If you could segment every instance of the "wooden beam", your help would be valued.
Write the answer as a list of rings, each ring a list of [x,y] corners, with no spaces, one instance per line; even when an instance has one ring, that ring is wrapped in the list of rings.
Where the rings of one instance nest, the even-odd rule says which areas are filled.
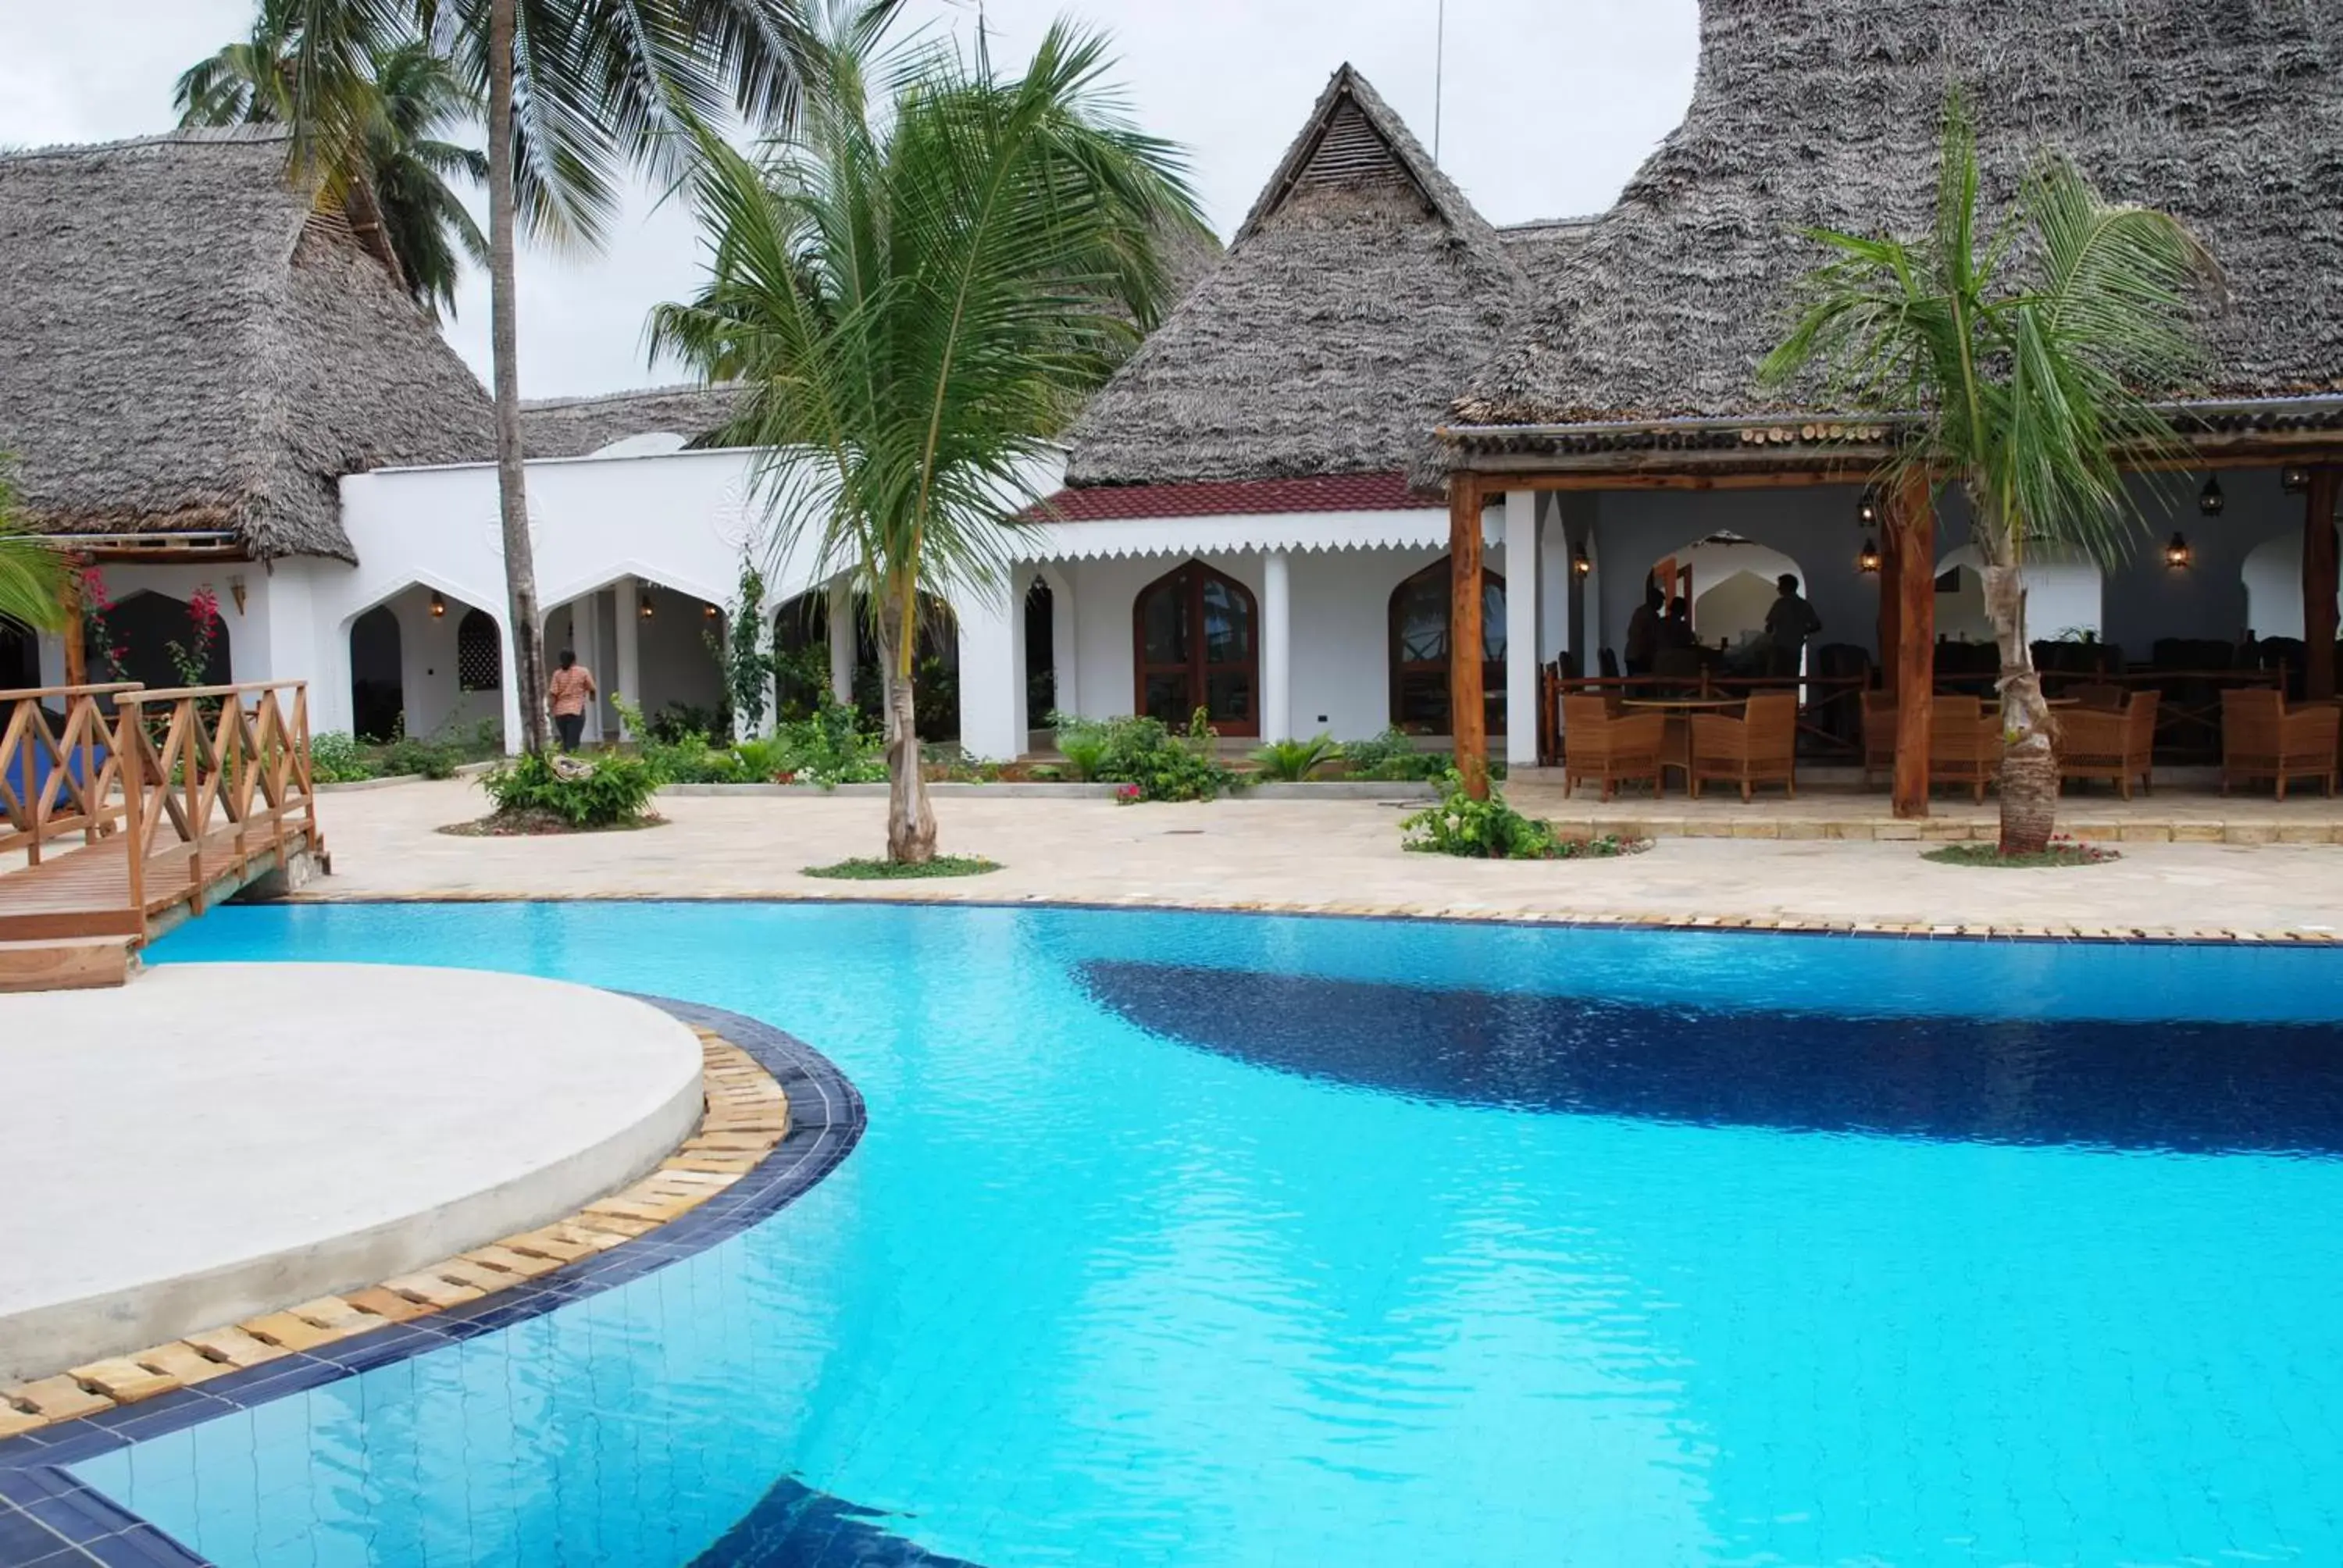
[[[60,593],[63,612],[62,635],[65,684],[70,687],[85,685],[87,680],[85,635],[83,607],[83,577],[80,562],[69,558]]]
[[[1898,598],[1896,613],[1896,645],[1895,687],[1897,715],[1897,744],[1893,782],[1892,810],[1898,819],[1921,819],[1929,815],[1929,736],[1933,700],[1935,520],[1932,487],[1925,475],[1916,472],[1906,477],[1886,498],[1886,531],[1892,536],[1896,574],[1892,581],[1883,579],[1882,594]]]
[[[2301,576],[2304,599],[2305,696],[2311,700],[2331,699],[2337,693],[2337,659],[2338,563],[2335,516],[2343,469],[2323,467],[2312,468],[2306,503]]]
[[[1450,552],[1452,584],[1451,624],[1448,642],[1452,733],[1456,767],[1470,794],[1485,799],[1488,790],[1486,729],[1482,652],[1483,541],[1480,482],[1476,475],[1456,474],[1450,480]]]

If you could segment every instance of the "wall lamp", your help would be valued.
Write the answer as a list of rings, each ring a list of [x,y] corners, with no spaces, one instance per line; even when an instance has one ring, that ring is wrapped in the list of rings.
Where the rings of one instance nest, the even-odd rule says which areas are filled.
[[[1875,538],[1866,535],[1858,555],[1857,564],[1860,571],[1865,574],[1877,574],[1882,568],[1882,556]]]
[[[1593,569],[1593,562],[1583,542],[1573,547],[1571,560],[1571,569],[1575,576],[1581,578],[1588,577]]]
[[[2164,558],[2167,568],[2176,570],[2184,570],[2190,567],[2193,559],[2193,551],[2182,532],[2176,531],[2165,548]]]
[[[2199,512],[2207,517],[2218,517],[2225,511],[2226,498],[2217,476],[2209,477],[2198,498]]]
[[[428,607],[429,614],[435,618],[445,618],[447,607],[444,598],[440,592],[434,590],[430,595]]]

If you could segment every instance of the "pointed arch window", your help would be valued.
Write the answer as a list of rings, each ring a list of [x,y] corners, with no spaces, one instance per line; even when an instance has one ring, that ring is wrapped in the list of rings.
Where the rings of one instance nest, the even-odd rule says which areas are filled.
[[[1259,735],[1258,613],[1254,597],[1242,583],[1193,559],[1143,588],[1134,600],[1133,619],[1136,682],[1134,711],[1154,717],[1175,729],[1184,729],[1198,708],[1205,710],[1209,722],[1226,736]]]
[[[458,623],[457,641],[457,668],[460,691],[497,691],[501,689],[501,654],[499,630],[493,618],[479,608],[468,609]]]
[[[1444,557],[1400,582],[1389,599],[1390,717],[1393,725],[1412,734],[1450,734],[1450,638],[1453,600],[1451,560]],[[1489,733],[1504,732],[1506,632],[1504,580],[1499,574],[1484,571],[1483,595],[1483,648],[1485,723]]]

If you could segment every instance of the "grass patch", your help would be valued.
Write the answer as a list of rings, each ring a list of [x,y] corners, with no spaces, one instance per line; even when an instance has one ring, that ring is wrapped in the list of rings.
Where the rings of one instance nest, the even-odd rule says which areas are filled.
[[[826,866],[803,868],[805,876],[832,879],[870,880],[908,879],[981,875],[1001,869],[1001,863],[980,857],[939,855],[923,863],[897,862],[883,859],[854,858]]]
[[[437,831],[452,836],[488,837],[555,836],[584,833],[619,832],[664,825],[665,818],[648,813],[633,819],[588,826],[578,825],[560,814],[542,809],[528,808],[493,813],[483,819],[444,826]]]
[[[1996,843],[1973,842],[1949,844],[1925,853],[1923,859],[1941,864],[2007,869],[2036,869],[2094,865],[2120,859],[2119,851],[2073,839],[2057,838],[2042,852],[2004,855]]]

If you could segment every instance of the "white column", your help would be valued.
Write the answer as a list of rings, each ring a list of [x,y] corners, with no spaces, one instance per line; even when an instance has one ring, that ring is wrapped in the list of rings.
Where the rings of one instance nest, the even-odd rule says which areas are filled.
[[[599,693],[606,674],[596,662],[599,641],[598,590],[583,595],[571,605],[571,631],[573,649],[593,675]],[[586,709],[583,739],[598,743],[603,738],[603,698],[599,695]]]
[[[639,647],[639,581],[631,575],[619,578],[614,586],[615,670],[609,689],[639,707],[641,701]],[[620,726],[620,739],[635,739],[622,719]]]
[[[834,700],[843,705],[853,702],[853,686],[856,670],[857,638],[851,578],[842,575],[830,583],[827,618],[831,693]]]
[[[1051,579],[1052,601],[1052,644],[1054,705],[1059,711],[1071,715],[1081,713],[1076,647],[1076,623],[1071,568],[1060,568]],[[1029,714],[1029,720],[1038,720],[1041,716]]]
[[[1538,733],[1541,620],[1538,599],[1541,568],[1536,491],[1515,488],[1505,493],[1503,520],[1507,646],[1506,674],[1506,760],[1509,768],[1534,767],[1538,759]]]
[[[1011,591],[994,594],[972,594],[953,606],[959,627],[960,744],[969,754],[980,759],[1012,760],[1025,751],[1027,738],[1023,723],[1022,608]]]
[[[518,756],[523,749],[525,739],[516,658],[508,625],[501,619],[497,622],[501,677],[499,693],[506,753]],[[457,689],[456,702],[462,702],[460,668],[454,653],[454,638],[449,638],[449,668],[452,678],[448,684]]]
[[[1291,603],[1289,556],[1283,551],[1269,551],[1263,556],[1263,590],[1261,601],[1262,739],[1272,742],[1292,739],[1291,671]]]

